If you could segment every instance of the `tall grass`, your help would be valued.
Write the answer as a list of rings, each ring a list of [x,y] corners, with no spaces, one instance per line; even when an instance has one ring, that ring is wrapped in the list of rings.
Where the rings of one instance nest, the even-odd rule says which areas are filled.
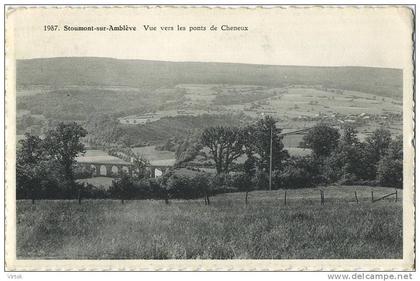
[[[381,259],[402,258],[402,203],[390,200],[372,203],[362,197],[361,204],[344,201],[339,198],[329,198],[326,191],[326,204],[321,206],[317,198],[300,199],[292,198],[285,207],[280,197],[282,192],[250,192],[250,204],[244,205],[244,194],[240,193],[217,196],[211,199],[211,206],[205,206],[203,200],[174,200],[168,205],[161,201],[150,200],[130,201],[123,205],[117,200],[85,200],[80,206],[74,201],[40,201],[33,205],[28,201],[17,201],[17,258],[103,259],[303,259],[321,259],[344,258],[348,259],[375,258]]]

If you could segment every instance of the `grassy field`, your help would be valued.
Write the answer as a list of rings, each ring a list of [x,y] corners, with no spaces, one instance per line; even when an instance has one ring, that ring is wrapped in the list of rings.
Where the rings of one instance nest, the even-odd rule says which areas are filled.
[[[84,155],[80,155],[76,157],[76,161],[81,162],[89,162],[110,163],[119,163],[123,164],[127,163],[127,162],[117,157],[113,156],[107,154],[107,152],[100,150],[86,150],[85,154]]]
[[[165,166],[166,165],[170,166],[174,165],[175,161],[175,153],[170,151],[163,151],[157,150],[156,151],[155,146],[147,146],[143,147],[139,147],[133,148],[133,151],[141,155],[148,160],[149,160],[152,165],[161,165]]]
[[[76,201],[38,201],[34,206],[28,201],[17,201],[17,258],[104,259],[283,259],[347,258],[351,259],[370,258],[386,259],[402,258],[402,201],[395,202],[393,198],[371,203],[370,198],[371,187],[326,187],[325,192],[325,205],[321,206],[318,189],[287,190],[288,200],[285,206],[283,201],[284,191],[257,191],[249,193],[249,205],[244,205],[244,193],[225,194],[211,197],[211,206],[205,206],[203,200],[171,200],[169,206],[161,201],[151,200],[129,201],[122,205],[118,200],[87,200],[78,205]],[[394,191],[394,189],[374,188],[375,198]],[[359,205],[355,202],[354,191],[358,191]],[[403,197],[400,190],[399,197]]]
[[[77,182],[82,183],[86,183],[91,184],[97,187],[104,189],[109,189],[109,188],[112,184],[112,180],[113,182],[114,178],[108,177],[104,177],[100,176],[102,177],[96,177],[81,179],[76,180]]]

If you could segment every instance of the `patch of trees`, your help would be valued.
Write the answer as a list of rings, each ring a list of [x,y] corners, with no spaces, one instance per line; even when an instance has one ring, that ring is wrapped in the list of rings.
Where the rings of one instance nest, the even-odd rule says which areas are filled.
[[[243,173],[252,184],[254,189],[268,189],[270,162],[271,162],[273,188],[301,188],[333,183],[346,184],[359,184],[378,185],[402,188],[402,170],[403,152],[402,137],[392,138],[390,131],[382,128],[376,130],[363,142],[358,139],[356,129],[350,126],[346,126],[342,133],[336,128],[324,123],[320,123],[314,127],[304,136],[301,146],[312,150],[312,155],[290,157],[282,143],[281,129],[276,127],[274,119],[270,117],[266,117],[255,124],[240,129],[235,127],[221,127],[207,128],[202,135],[202,144],[210,149],[212,159],[215,164],[217,174],[228,174],[233,171]],[[242,155],[246,155],[246,159],[239,169],[232,169],[232,162]]]
[[[272,97],[276,95],[276,93],[270,92],[247,93],[239,92],[239,93],[235,91],[233,94],[220,94],[215,97],[213,101],[213,104],[218,105],[227,105],[240,104],[249,103],[260,100],[266,99]]]
[[[281,87],[285,85],[320,85],[324,88],[360,91],[390,97],[402,97],[402,71],[398,69],[375,68],[369,67],[318,67],[296,66],[276,66],[237,64],[215,63],[165,62],[160,61],[120,60],[105,58],[87,58],[58,58],[23,60],[17,60],[17,87],[29,87],[33,85],[52,85],[59,87],[70,85],[89,85],[102,87],[111,86],[125,86],[143,89],[166,87],[172,87],[179,84],[217,84],[240,85],[259,85],[269,87]],[[91,69],[102,69],[107,71],[96,72]]]
[[[270,164],[270,156],[273,169],[277,169],[281,167],[283,161],[289,156],[282,142],[281,129],[277,128],[275,124],[275,120],[271,117],[267,116],[256,123],[242,128],[234,127],[222,127],[224,126],[206,128],[202,134],[201,138],[201,142],[204,146],[209,148],[211,153],[212,158],[216,166],[216,171],[218,174],[223,173],[229,173],[231,169],[234,160],[238,159],[241,155],[246,155],[247,159],[245,164],[247,172],[253,173],[257,167],[259,170],[268,171]]]
[[[18,97],[17,102],[18,108],[23,109],[30,110],[32,114],[42,114],[45,118],[63,121],[83,120],[87,120],[90,115],[95,112],[98,113],[118,114],[120,112],[127,114],[134,113],[141,114],[150,110],[156,109],[159,103],[149,95],[149,91],[145,90],[141,92],[137,91],[124,90],[107,90],[99,88],[87,88],[81,87],[79,88],[65,88],[49,91],[45,93],[32,96],[26,96]]]
[[[86,130],[76,123],[59,123],[57,127],[48,131],[44,139],[27,134],[25,139],[21,140],[17,153],[16,171],[17,175],[17,198],[32,198],[32,200],[44,198],[79,198],[79,203],[82,197],[111,198],[119,199],[123,202],[130,199],[161,199],[168,203],[172,199],[184,199],[203,198],[206,205],[211,203],[211,196],[220,193],[239,191],[247,192],[257,189],[268,189],[270,165],[272,172],[272,188],[303,188],[332,183],[379,185],[402,188],[403,156],[403,137],[392,138],[389,131],[381,128],[375,131],[362,142],[357,137],[357,131],[352,127],[345,127],[342,133],[337,129],[326,124],[319,124],[312,128],[303,138],[302,146],[312,149],[312,155],[301,157],[290,157],[282,143],[281,129],[276,127],[275,119],[268,116],[253,124],[241,127],[227,126],[218,126],[206,128],[201,135],[200,145],[208,148],[216,168],[216,174],[194,170],[184,175],[175,168],[155,179],[151,178],[147,168],[148,164],[141,156],[130,154],[138,172],[131,175],[122,172],[109,189],[100,191],[92,186],[75,183],[75,156],[85,151],[81,139],[86,136]],[[241,164],[234,162],[237,158],[246,156],[246,160]]]
[[[210,173],[202,172],[198,172],[187,175],[177,172],[177,170],[173,170],[164,174],[162,177],[156,178],[145,177],[141,178],[135,178],[125,174],[114,180],[108,192],[108,198],[120,199],[123,204],[127,200],[151,199],[164,200],[167,204],[172,199],[190,199],[203,198],[206,205],[212,204],[210,198],[216,194],[247,190],[246,188],[248,181],[244,181],[243,174],[221,174],[217,175]]]
[[[176,162],[177,167],[181,166],[190,161],[194,160],[199,153],[202,148],[202,146],[199,140],[200,132],[192,132],[188,135],[183,137],[173,137],[169,139],[163,144],[155,147],[156,150],[166,151],[170,151],[175,152]]]
[[[304,136],[302,145],[313,150],[312,158],[318,167],[317,169],[322,176],[322,181],[326,183],[355,184],[367,184],[374,185],[378,184],[391,187],[402,188],[402,173],[403,149],[402,136],[393,139],[389,130],[382,128],[376,130],[363,142],[358,139],[356,129],[350,126],[346,126],[341,135],[337,129],[324,124],[319,124],[313,128]]]
[[[44,139],[29,134],[25,134],[25,138],[20,141],[17,152],[16,165],[16,184],[17,198],[30,198],[33,200],[43,198],[73,198],[80,193],[80,185],[76,184],[74,170],[76,156],[80,153],[84,153],[85,149],[80,139],[86,136],[86,130],[75,122],[71,123],[59,123],[57,127],[48,131]]]
[[[122,146],[129,147],[142,146],[150,144],[161,144],[174,137],[179,139],[178,145],[182,145],[182,143],[188,137],[195,138],[193,137],[200,134],[203,128],[225,124],[233,126],[240,126],[244,120],[241,116],[230,114],[223,114],[217,115],[205,114],[197,116],[187,116],[165,117],[157,121],[144,124],[134,125],[127,126],[119,123],[118,119],[109,115],[103,114],[92,114],[89,118],[86,124],[86,128],[89,134],[87,140],[91,145],[108,146]]]

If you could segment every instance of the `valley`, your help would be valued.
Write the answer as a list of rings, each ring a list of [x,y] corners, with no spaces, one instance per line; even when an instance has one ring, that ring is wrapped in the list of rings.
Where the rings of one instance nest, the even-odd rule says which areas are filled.
[[[283,141],[292,154],[303,155],[307,153],[298,148],[303,136],[288,133],[311,127],[320,122],[324,122],[339,128],[349,124],[357,129],[359,138],[363,140],[376,129],[382,127],[389,129],[394,137],[402,133],[402,88],[399,70],[387,69],[344,67],[340,68],[244,65],[238,64],[155,62],[151,61],[130,61],[95,58],[89,58],[77,65],[79,58],[54,58],[50,59],[18,61],[17,98],[17,130],[18,140],[26,132],[37,135],[42,135],[59,121],[75,121],[86,127],[89,133],[85,141],[88,147],[130,147],[142,154],[150,161],[174,162],[176,158],[174,145],[171,151],[160,149],[162,153],[172,153],[171,157],[155,159],[156,151],[149,147],[162,146],[174,139],[177,147],[188,139],[194,139],[205,127],[222,125],[227,126],[241,126],[252,123],[264,116],[270,115],[277,120],[277,125],[285,134]],[[102,81],[89,70],[102,66],[104,74]],[[66,74],[59,78],[53,70]],[[32,72],[38,66],[42,72]],[[49,80],[53,77],[57,78],[54,83]]]

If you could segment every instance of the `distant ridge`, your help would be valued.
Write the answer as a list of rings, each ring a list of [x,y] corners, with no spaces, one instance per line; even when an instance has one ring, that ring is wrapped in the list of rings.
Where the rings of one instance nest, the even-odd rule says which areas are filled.
[[[199,62],[176,62],[137,60],[125,60],[109,58],[89,57],[63,57],[59,58],[49,58],[17,60],[17,88],[25,88],[33,86],[50,86],[59,88],[69,86],[123,86],[145,88],[171,87],[180,84],[236,84],[259,85],[273,87],[279,87],[296,84],[313,85],[319,85],[329,88],[358,91],[396,98],[402,98],[402,70],[398,69],[350,66],[336,67],[262,65],[231,63]]]

